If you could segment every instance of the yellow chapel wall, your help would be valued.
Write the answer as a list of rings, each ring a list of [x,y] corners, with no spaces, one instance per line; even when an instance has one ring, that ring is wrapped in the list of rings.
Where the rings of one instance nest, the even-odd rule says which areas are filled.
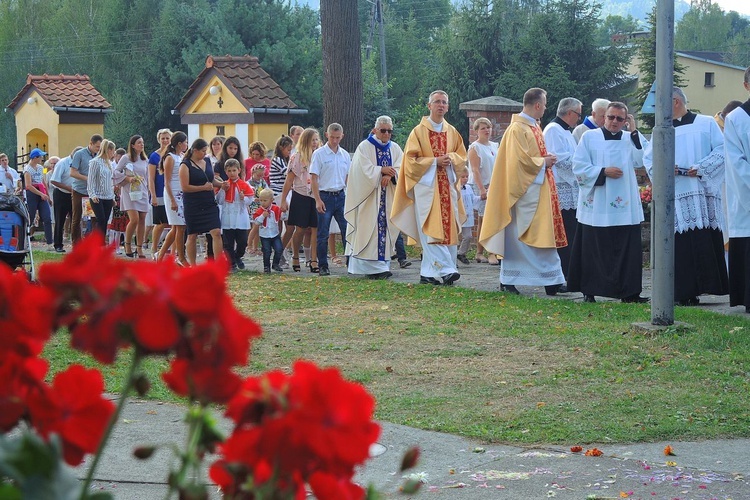
[[[249,143],[259,141],[263,143],[268,150],[272,152],[278,139],[279,139],[282,134],[288,135],[288,124],[284,123],[275,123],[271,124],[254,124],[249,126]]]
[[[199,131],[200,137],[208,141],[217,135],[217,126],[224,126],[224,137],[237,136],[235,124],[223,123],[212,123],[210,124],[199,124]]]
[[[59,153],[56,155],[62,158],[70,154],[73,149],[78,146],[86,147],[89,143],[91,138],[95,133],[105,137],[103,124],[61,124],[59,127]]]
[[[203,114],[226,113],[246,113],[247,111],[243,105],[225,86],[217,77],[213,77],[203,88],[187,110],[185,114]],[[213,85],[221,87],[220,93],[216,95],[210,95],[210,89]],[[222,103],[220,108],[218,102],[220,98]]]
[[[17,134],[17,150],[16,155],[21,153],[21,147],[24,153],[28,153],[28,143],[32,141],[32,148],[36,146],[36,142],[43,140],[46,135],[46,152],[50,155],[60,156],[58,127],[59,117],[36,91],[32,91],[27,98],[35,98],[33,105],[24,100],[15,114],[15,119]],[[44,145],[41,141],[39,148]]]

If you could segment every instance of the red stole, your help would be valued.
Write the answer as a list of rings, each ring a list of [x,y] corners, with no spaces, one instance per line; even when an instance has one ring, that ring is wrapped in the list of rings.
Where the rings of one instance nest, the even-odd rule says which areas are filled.
[[[554,232],[556,247],[561,248],[568,245],[567,238],[559,205],[559,200],[553,173],[551,168],[545,167],[545,175],[547,179],[550,193]],[[541,129],[537,126],[531,126],[533,132],[542,157],[548,154]]]
[[[443,240],[435,243],[445,245],[449,244],[451,227],[451,199],[450,190],[451,188],[445,167],[437,166],[436,178],[437,182],[436,187],[437,187],[440,201],[441,220],[444,236]],[[447,150],[447,132],[437,132],[430,130],[429,135],[430,144],[435,158],[445,155]]]

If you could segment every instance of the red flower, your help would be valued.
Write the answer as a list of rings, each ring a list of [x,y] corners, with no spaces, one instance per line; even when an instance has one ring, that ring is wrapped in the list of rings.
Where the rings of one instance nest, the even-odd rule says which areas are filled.
[[[176,359],[171,362],[170,370],[162,374],[162,378],[170,389],[177,394],[205,404],[210,403],[226,403],[239,389],[241,382],[241,378],[229,369],[198,367],[193,366],[185,359]]]
[[[171,260],[160,263],[130,262],[115,257],[111,248],[102,246],[101,237],[95,236],[84,239],[61,263],[47,264],[40,269],[40,279],[63,298],[68,311],[61,323],[70,327],[72,346],[92,354],[99,362],[112,363],[119,347],[134,343],[140,352],[165,354],[176,350],[179,357],[190,360],[192,366],[225,370],[247,362],[251,338],[261,335],[259,326],[235,309],[226,288],[227,263],[222,259],[187,269],[178,268]]]
[[[12,351],[22,356],[35,356],[41,352],[44,344],[49,338],[52,330],[56,306],[53,294],[48,290],[29,282],[26,273],[21,271],[14,272],[4,265],[0,264],[0,331],[3,335],[0,339],[0,361],[5,353]]]
[[[12,429],[25,414],[27,410],[27,402],[29,395],[40,391],[44,386],[44,380],[48,367],[47,362],[38,358],[28,358],[20,356],[15,353],[11,352],[4,356],[0,366],[0,409],[0,432],[6,432]]]
[[[316,498],[320,500],[332,499],[333,500],[359,500],[365,498],[365,490],[357,484],[351,482],[350,478],[343,478],[334,476],[326,473],[316,472],[309,478],[309,483]]]
[[[86,369],[79,365],[73,365],[66,370],[56,375],[50,388],[37,394],[32,394],[29,398],[29,408],[32,422],[42,436],[46,438],[52,433],[58,433],[63,443],[63,453],[65,461],[74,467],[82,462],[84,454],[96,451],[110,417],[114,410],[114,405],[102,397],[104,383],[101,374],[95,369]]]
[[[316,473],[327,474],[318,478],[320,491],[339,490],[349,492],[353,491],[347,484],[353,475],[355,466],[362,463],[368,458],[370,445],[375,442],[381,430],[373,420],[374,400],[360,385],[347,382],[336,368],[321,369],[309,362],[299,361],[294,364],[292,375],[286,375],[278,371],[247,379],[238,393],[229,403],[226,414],[238,423],[234,432],[221,447],[223,460],[218,466],[225,472],[217,472],[212,477],[224,477],[226,472],[237,470],[251,471],[254,478],[259,469],[271,468],[275,478],[293,478],[282,484],[286,491],[296,491]]]

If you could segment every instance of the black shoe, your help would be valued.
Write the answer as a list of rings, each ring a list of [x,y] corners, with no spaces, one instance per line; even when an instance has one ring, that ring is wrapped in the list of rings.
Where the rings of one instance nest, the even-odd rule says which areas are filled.
[[[634,294],[634,295],[621,299],[622,304],[623,303],[645,303],[649,302],[649,298],[643,297],[642,297],[638,294]]]
[[[456,272],[442,277],[443,283],[443,285],[448,286],[452,285],[452,284],[460,278],[460,274]]]
[[[596,300],[594,295],[590,295],[584,294],[584,302],[587,303],[596,303]]]
[[[467,257],[463,254],[458,254],[457,256],[457,260],[464,264],[470,264],[470,262]]]
[[[520,293],[518,289],[513,285],[507,285],[501,284],[500,288],[501,292],[505,292],[516,295],[520,295]]]
[[[278,264],[274,265],[272,267],[273,270],[279,272],[283,272],[283,268]]]
[[[399,259],[399,265],[401,269],[407,268],[408,267],[412,265],[413,264],[409,261],[405,259],[401,259],[400,261]]]
[[[266,274],[270,274],[271,272],[271,268],[269,267],[264,267],[264,273]]]
[[[568,293],[568,289],[566,285],[564,284],[562,285],[560,285],[557,291],[557,293]]]
[[[366,275],[367,278],[373,280],[382,280],[390,278],[393,274],[389,271],[384,272]]]
[[[690,298],[678,301],[677,304],[681,306],[696,306],[700,304],[700,301],[698,297],[692,297]]]
[[[556,296],[559,291],[561,287],[561,285],[548,285],[550,286],[545,286],[545,289],[546,295],[551,296]]]
[[[397,255],[395,254],[390,257],[390,258],[392,261],[397,259]]]
[[[319,273],[320,276],[330,276],[330,270],[327,268],[320,268]]]
[[[61,248],[55,248],[55,252],[58,253],[66,253],[66,250],[64,248],[60,247]]]
[[[243,261],[240,259],[238,259],[236,263],[236,265],[238,269],[243,270],[245,269],[245,265]]]
[[[421,276],[420,274],[420,279],[419,283],[422,284],[440,285],[442,283],[436,279],[431,277]]]

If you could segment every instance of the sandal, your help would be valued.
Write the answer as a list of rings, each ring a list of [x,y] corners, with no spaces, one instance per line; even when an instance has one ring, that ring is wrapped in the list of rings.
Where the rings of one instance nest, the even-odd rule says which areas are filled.
[[[299,261],[299,257],[293,257],[292,260],[292,268],[294,272],[300,272],[301,268],[300,267]]]
[[[308,262],[309,269],[311,273],[319,273],[320,269],[317,264],[318,264],[318,261],[316,260],[312,260]],[[312,265],[313,261],[315,264],[315,266]]]

